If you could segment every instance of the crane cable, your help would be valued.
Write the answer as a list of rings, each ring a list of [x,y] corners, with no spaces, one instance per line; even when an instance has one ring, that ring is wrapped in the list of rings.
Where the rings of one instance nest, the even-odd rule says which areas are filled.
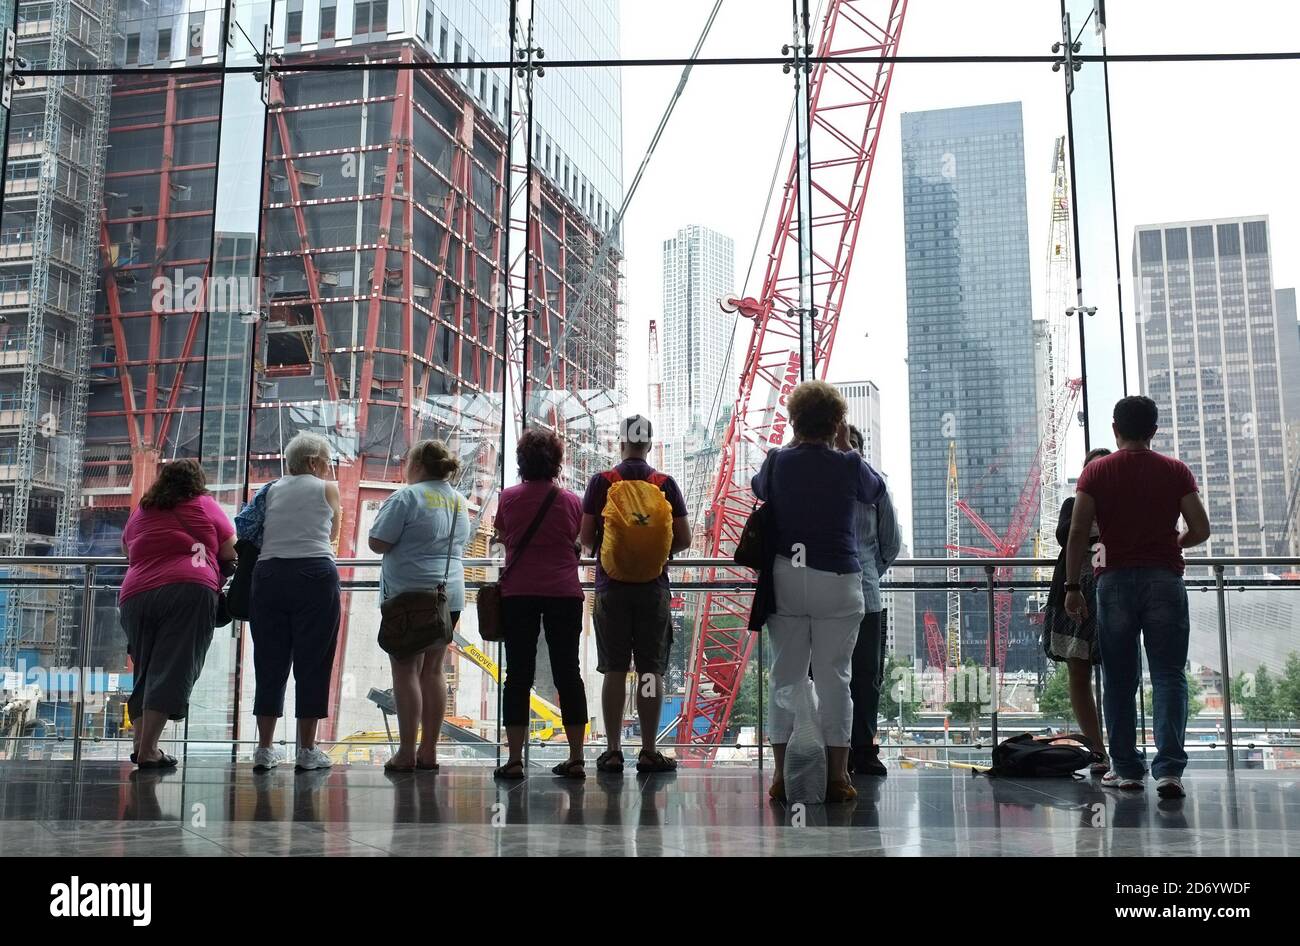
[[[744,282],[741,285],[741,296],[748,289],[773,201],[775,190],[782,168],[785,164],[786,149],[795,115],[795,104],[792,100],[788,114],[786,125],[778,152],[764,205],[764,211],[757,230]],[[724,387],[728,380],[736,343],[736,334],[740,319],[740,314],[738,309],[733,315],[730,332],[730,339],[724,364],[718,378],[705,429],[706,434],[714,428],[721,411]],[[703,511],[704,503],[699,503],[694,511],[692,531],[698,526]],[[814,22],[822,19],[825,0],[819,0]],[[707,472],[712,475],[712,464]]]
[[[682,72],[681,76],[628,189],[615,215],[612,225],[602,238],[597,256],[588,270],[574,302],[567,310],[576,318],[580,317],[585,303],[595,281],[607,261],[613,242],[613,235],[619,232],[630,203],[655,152],[684,90],[695,63],[718,15],[723,0],[715,0],[712,10]],[[539,376],[547,378],[557,353],[565,349],[569,331],[573,320],[565,317],[560,338],[551,347],[545,367]]]

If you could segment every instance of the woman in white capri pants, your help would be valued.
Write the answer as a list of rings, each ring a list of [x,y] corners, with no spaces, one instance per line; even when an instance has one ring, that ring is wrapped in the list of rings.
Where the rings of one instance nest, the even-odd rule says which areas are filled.
[[[820,380],[798,384],[785,402],[795,438],[788,447],[770,452],[752,482],[755,495],[774,506],[775,548],[774,582],[776,610],[766,622],[774,654],[768,732],[774,751],[777,776],[768,794],[784,802],[783,767],[785,748],[794,727],[793,715],[778,704],[774,695],[786,685],[805,685],[811,667],[820,707],[820,724],[828,752],[827,801],[846,801],[857,797],[846,770],[852,731],[851,660],[864,607],[856,528],[857,503],[875,503],[885,491],[882,479],[849,445],[846,401],[834,386]]]

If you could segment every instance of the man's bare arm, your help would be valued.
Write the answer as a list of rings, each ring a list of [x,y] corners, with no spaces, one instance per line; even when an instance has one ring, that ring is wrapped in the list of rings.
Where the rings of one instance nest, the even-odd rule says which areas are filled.
[[[1180,510],[1187,527],[1186,531],[1180,534],[1179,541],[1180,547],[1185,549],[1194,547],[1207,541],[1211,534],[1211,529],[1207,513],[1200,498],[1199,493],[1193,492],[1184,496],[1180,502]]]

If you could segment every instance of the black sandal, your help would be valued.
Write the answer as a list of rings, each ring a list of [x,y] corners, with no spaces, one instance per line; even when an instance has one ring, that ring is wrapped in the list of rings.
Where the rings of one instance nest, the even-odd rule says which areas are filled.
[[[585,768],[584,760],[579,759],[575,760],[567,760],[559,763],[551,769],[554,775],[566,778],[580,780],[585,779]]]
[[[596,760],[596,767],[599,772],[610,773],[623,773],[625,761],[623,754],[620,750],[609,749],[602,753]]]
[[[135,763],[139,769],[169,769],[178,766],[178,759],[163,752],[158,760],[140,760]]]
[[[678,765],[676,760],[665,756],[662,752],[645,750],[643,749],[638,757],[637,766],[637,771],[644,774],[651,773],[660,773],[675,772]]]
[[[505,780],[521,780],[525,778],[524,768],[522,762],[508,762],[494,770],[493,777]],[[517,774],[511,774],[511,770],[517,770]]]

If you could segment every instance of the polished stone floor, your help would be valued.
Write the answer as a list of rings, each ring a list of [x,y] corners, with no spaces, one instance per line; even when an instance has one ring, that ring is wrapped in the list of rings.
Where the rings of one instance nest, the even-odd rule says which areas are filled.
[[[1161,802],[1152,789],[1132,796],[1101,788],[1099,782],[1062,779],[996,781],[948,770],[893,771],[887,779],[861,779],[856,803],[809,808],[802,818],[763,800],[770,775],[750,769],[685,770],[662,777],[590,775],[586,782],[563,782],[542,769],[524,782],[495,785],[487,767],[445,765],[440,772],[392,775],[365,765],[295,775],[291,767],[256,775],[248,764],[192,763],[170,773],[138,772],[127,763],[96,762],[0,762],[0,855],[120,856],[559,855],[672,856],[708,855],[993,856],[1239,856],[1300,854],[1300,771],[1191,772],[1185,801]]]

